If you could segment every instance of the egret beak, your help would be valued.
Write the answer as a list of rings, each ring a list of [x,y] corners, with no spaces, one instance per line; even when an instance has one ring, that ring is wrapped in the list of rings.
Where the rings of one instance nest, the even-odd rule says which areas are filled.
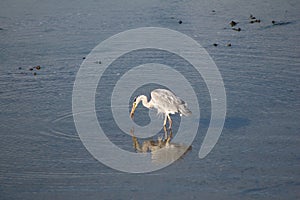
[[[130,113],[130,118],[133,119],[135,110],[137,106],[135,102],[134,101],[131,112]]]

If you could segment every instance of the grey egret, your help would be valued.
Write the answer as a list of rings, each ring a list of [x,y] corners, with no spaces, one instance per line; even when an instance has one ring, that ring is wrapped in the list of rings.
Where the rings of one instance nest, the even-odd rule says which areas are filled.
[[[166,127],[167,119],[168,119],[170,130],[172,127],[172,120],[170,116],[170,114],[172,114],[179,113],[181,117],[183,115],[188,116],[192,113],[188,108],[186,103],[172,92],[166,89],[156,89],[151,92],[151,99],[149,102],[147,96],[143,95],[141,95],[135,98],[133,103],[131,112],[130,113],[130,117],[133,119],[136,108],[141,101],[142,101],[143,106],[150,109],[153,108],[157,109],[159,115],[160,114],[164,114],[164,120],[163,124],[165,128]]]

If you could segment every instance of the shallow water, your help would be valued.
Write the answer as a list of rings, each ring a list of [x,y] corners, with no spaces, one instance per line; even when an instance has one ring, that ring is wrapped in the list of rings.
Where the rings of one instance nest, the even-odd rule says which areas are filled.
[[[152,198],[174,199],[299,199],[300,179],[300,140],[299,136],[300,126],[300,73],[299,69],[300,59],[300,18],[298,1],[236,1],[232,0],[218,1],[186,1],[162,2],[134,1],[128,4],[121,1],[108,2],[94,1],[48,1],[46,2],[6,0],[0,2],[0,58],[1,62],[0,79],[0,131],[0,199],[125,199]],[[75,128],[72,111],[72,92],[76,74],[85,56],[100,42],[115,34],[126,30],[146,26],[164,27],[179,31],[193,38],[203,46],[214,60],[222,75],[227,95],[227,114],[224,128],[217,144],[209,155],[203,159],[198,159],[198,153],[210,121],[210,101],[208,92],[202,79],[187,72],[197,86],[201,111],[200,128],[189,152],[181,159],[161,170],[144,174],[128,174],[111,169],[94,159],[81,142]],[[116,144],[126,150],[133,151],[131,136],[117,133],[117,127],[110,123],[110,117],[102,118],[98,114],[108,112],[110,108],[105,100],[106,94],[101,92],[101,87],[108,88],[112,87],[109,77],[105,84],[97,87],[96,104],[98,119],[107,124],[111,132],[108,137]],[[122,63],[124,69],[130,66],[155,60],[169,64],[186,65],[183,61],[166,52],[148,51],[135,52],[120,59],[115,64]],[[143,119],[136,122],[142,126],[149,122],[149,118],[145,117],[146,109],[141,109],[138,115]],[[229,23],[232,19],[240,23],[235,26],[241,28],[240,32],[232,30]],[[251,13],[262,22],[251,24],[249,18]],[[42,66],[40,70],[28,69],[38,65]],[[141,90],[150,90],[154,85],[149,85]],[[272,19],[279,23],[273,26]],[[177,127],[174,123],[174,133]]]

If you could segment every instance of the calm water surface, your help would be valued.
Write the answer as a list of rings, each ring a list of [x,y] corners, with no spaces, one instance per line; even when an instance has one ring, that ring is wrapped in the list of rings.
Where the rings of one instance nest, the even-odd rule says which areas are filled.
[[[85,1],[33,1],[2,0],[0,4],[0,126],[0,199],[162,199],[300,199],[300,139],[299,135],[300,129],[300,47],[300,4],[297,0],[279,1],[237,1],[233,0],[215,1],[134,1],[127,3],[120,1],[105,2],[93,0]],[[164,27],[180,31],[198,41],[210,54],[222,74],[227,94],[227,116],[224,129],[218,143],[210,154],[201,161],[198,157],[198,152],[208,127],[210,116],[210,100],[208,92],[202,79],[188,72],[189,76],[197,85],[201,113],[200,128],[192,145],[192,150],[181,159],[164,169],[146,174],[127,174],[111,169],[94,159],[85,148],[79,138],[75,128],[72,112],[72,90],[76,74],[85,56],[100,42],[115,34],[126,30],[146,26]],[[187,63],[173,55],[163,52],[148,50],[125,55],[113,64],[124,68],[152,61],[185,67]],[[133,151],[131,139],[128,135],[119,134],[111,124],[109,138],[116,144],[126,150]],[[98,87],[96,96],[98,112],[106,113],[110,108],[105,100],[106,93],[101,92],[101,88],[113,88],[110,76],[104,85]],[[146,110],[141,109],[140,124],[147,124]],[[242,31],[233,31],[228,23],[232,20],[239,22],[236,26]],[[250,23],[250,14],[261,20],[261,23]],[[103,117],[101,122],[110,124],[110,118]],[[40,70],[30,68],[38,65],[42,66]]]

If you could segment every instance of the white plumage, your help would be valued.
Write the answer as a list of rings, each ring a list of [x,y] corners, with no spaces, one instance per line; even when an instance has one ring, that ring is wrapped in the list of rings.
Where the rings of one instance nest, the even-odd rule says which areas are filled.
[[[141,100],[143,105],[144,106],[148,108],[156,108],[158,112],[164,114],[165,118],[164,119],[164,126],[166,126],[167,118],[169,121],[169,128],[173,127],[172,126],[172,121],[170,115],[171,114],[179,113],[181,117],[183,115],[188,116],[192,113],[188,108],[186,103],[172,92],[168,90],[164,89],[156,89],[151,92],[151,98],[150,102],[145,95],[141,95],[135,98],[132,109],[130,115],[131,118],[133,118],[135,110]]]

